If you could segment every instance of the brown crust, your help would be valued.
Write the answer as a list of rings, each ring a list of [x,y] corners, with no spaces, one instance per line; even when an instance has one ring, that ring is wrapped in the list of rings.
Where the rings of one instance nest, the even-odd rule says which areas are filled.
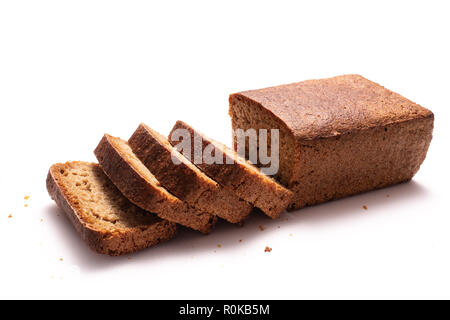
[[[65,166],[65,164],[55,164],[49,170],[46,182],[47,189],[50,196],[64,212],[81,237],[88,245],[93,250],[99,253],[114,256],[130,253],[155,245],[163,241],[171,239],[176,234],[176,225],[165,220],[160,220],[150,225],[137,228],[123,230],[119,229],[113,232],[106,230],[100,230],[89,226],[87,222],[82,219],[65,188],[58,180],[58,176],[60,168]]]
[[[146,177],[136,170],[133,166],[121,153],[114,145],[113,139],[120,139],[105,134],[94,152],[103,170],[120,191],[134,204],[148,211],[156,213],[160,217],[168,220],[199,231],[206,234],[211,231],[217,219],[210,214],[201,212],[189,206],[184,202],[172,195],[160,185],[146,179]]]
[[[298,140],[311,140],[332,137],[356,131],[422,118],[433,118],[433,112],[359,75],[344,75],[326,79],[312,80],[231,94],[229,98],[231,106],[235,100],[257,104],[268,111],[289,129]]]
[[[194,136],[201,135],[203,144],[202,149],[203,151],[208,145],[213,144],[216,150],[226,149],[229,154],[223,153],[223,164],[207,164],[203,162],[195,165],[213,179],[234,193],[241,198],[251,203],[260,209],[267,215],[272,218],[277,218],[287,207],[292,199],[292,192],[282,186],[269,177],[264,174],[240,157],[232,150],[200,133],[182,121],[177,121],[169,136],[169,140],[174,146],[178,143],[171,139],[173,132],[178,129],[182,129],[186,130],[190,133],[192,146],[191,147],[191,159],[193,158],[194,144]],[[227,159],[232,158],[239,160],[230,165]]]
[[[241,223],[248,215],[252,210],[252,205],[245,201],[240,199],[233,193],[219,185],[199,170],[172,147],[167,139],[151,129],[144,124],[141,123],[128,142],[133,151],[144,164],[155,176],[166,189],[182,200],[200,209],[214,214],[232,223]],[[182,161],[176,165],[172,160],[173,153]]]

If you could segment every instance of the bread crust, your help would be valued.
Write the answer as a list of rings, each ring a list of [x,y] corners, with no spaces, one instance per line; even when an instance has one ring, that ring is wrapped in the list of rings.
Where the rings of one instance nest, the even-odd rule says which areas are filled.
[[[276,117],[298,140],[314,140],[327,138],[377,127],[390,125],[420,118],[434,118],[433,112],[359,75],[353,74],[324,79],[312,80],[231,94],[229,98],[230,106],[236,99],[259,105]]]
[[[432,138],[434,116],[431,111],[359,75],[344,75],[328,79],[310,80],[291,84],[231,94],[229,99],[233,130],[239,127],[259,129],[277,126],[281,132],[281,145],[285,145],[280,162],[281,171],[278,177],[283,184],[295,193],[294,201],[290,206],[291,210],[403,182],[412,179],[424,160]],[[282,156],[289,153],[289,157]]]
[[[176,233],[176,224],[164,220],[160,220],[150,225],[142,226],[138,228],[129,228],[125,230],[118,229],[113,232],[109,230],[105,230],[94,228],[87,223],[77,211],[70,196],[66,190],[63,184],[58,181],[59,170],[67,165],[59,163],[51,166],[48,173],[46,181],[46,185],[49,195],[64,212],[81,237],[91,249],[98,253],[116,256],[134,252],[157,244],[163,241],[171,239]],[[97,166],[99,164],[91,164]],[[71,162],[76,164],[77,162]]]
[[[182,200],[199,209],[216,215],[232,223],[240,223],[249,215],[253,208],[251,204],[241,199],[231,192],[218,184],[207,176],[186,159],[177,151],[170,144],[167,138],[163,137],[144,124],[140,125],[128,141],[129,144],[133,151],[144,164],[155,176],[166,189]],[[172,155],[178,159],[179,163],[175,164],[172,159]]]
[[[191,136],[191,159],[193,159],[194,147],[194,136],[199,134],[202,138],[202,151],[210,144],[215,145],[215,150],[226,150],[223,154],[223,164],[212,163],[208,164],[203,161],[199,164],[195,163],[196,166],[211,178],[226,188],[233,192],[239,197],[251,203],[260,209],[268,216],[274,219],[278,217],[287,207],[291,201],[293,196],[292,192],[282,186],[269,177],[260,172],[258,169],[240,157],[233,151],[222,144],[215,141],[195,130],[187,124],[181,121],[177,121],[169,136],[169,141],[175,146],[178,142],[171,139],[172,134],[175,130],[182,129],[187,130]],[[233,159],[233,164],[226,164],[231,163],[230,158]]]
[[[151,181],[146,177],[145,173],[139,172],[114,144],[114,139],[121,139],[105,134],[94,152],[104,172],[116,186],[131,202],[147,211],[153,212],[162,218],[199,231],[206,234],[211,231],[217,219],[215,216],[195,209],[171,194],[157,182]]]

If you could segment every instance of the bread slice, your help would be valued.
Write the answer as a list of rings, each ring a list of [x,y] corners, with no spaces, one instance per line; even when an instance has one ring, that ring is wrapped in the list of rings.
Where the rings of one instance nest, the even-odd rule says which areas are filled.
[[[345,75],[326,79],[312,80],[232,94],[229,99],[230,106],[229,113],[231,117],[233,129],[275,129],[280,129],[280,169],[277,179],[295,193],[290,209],[296,209],[410,180],[419,169],[426,156],[432,137],[434,116],[431,111],[359,75]]]
[[[129,146],[127,142],[121,139],[105,134],[94,152],[103,170],[120,191],[132,202],[136,205],[148,211],[156,213],[159,217],[199,231],[203,233],[209,233],[214,225],[217,219],[214,215],[202,212],[190,206],[167,191],[141,161],[138,159]]]
[[[287,207],[292,199],[292,192],[282,186],[268,176],[260,172],[260,170],[241,157],[235,152],[224,145],[208,137],[181,121],[177,121],[169,136],[169,140],[174,147],[178,143],[173,136],[174,131],[180,129],[189,134],[191,138],[191,154],[182,154],[194,160],[195,147],[194,141],[201,137],[202,152],[210,145],[214,147],[211,154],[215,154],[216,151],[220,151],[223,155],[223,164],[202,162],[194,164],[211,178],[220,184],[233,192],[239,197],[251,203],[262,211],[271,218],[277,218]]]
[[[47,189],[51,197],[64,212],[88,246],[97,252],[114,256],[129,253],[158,244],[162,241],[171,239],[176,234],[176,224],[161,219],[156,216],[137,207],[127,200],[117,189],[103,172],[98,164],[77,161],[73,162],[53,164],[49,171],[47,179]]]
[[[128,143],[133,151],[142,162],[152,173],[165,188],[180,199],[199,209],[216,215],[232,223],[240,223],[249,215],[253,208],[251,204],[239,198],[232,192],[218,184],[206,175],[193,164],[180,154],[169,142],[166,137],[153,130],[144,124],[140,125],[128,141]],[[172,156],[176,159],[177,164],[173,161]]]

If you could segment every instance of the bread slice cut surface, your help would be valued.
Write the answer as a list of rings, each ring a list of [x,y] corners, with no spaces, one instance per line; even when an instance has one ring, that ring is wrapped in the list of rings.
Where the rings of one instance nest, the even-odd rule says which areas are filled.
[[[155,215],[137,207],[125,198],[103,172],[98,164],[76,161],[74,162],[60,163],[52,165],[49,171],[47,179],[47,188],[50,196],[65,213],[78,232],[91,249],[97,252],[114,256],[129,253],[155,245],[163,241],[171,239],[176,233],[176,224],[159,218]]]

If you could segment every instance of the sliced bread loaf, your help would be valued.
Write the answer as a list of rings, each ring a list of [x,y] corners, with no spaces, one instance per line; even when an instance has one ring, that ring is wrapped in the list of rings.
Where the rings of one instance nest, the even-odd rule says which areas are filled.
[[[148,211],[156,213],[159,217],[205,233],[209,233],[214,225],[217,219],[214,215],[202,212],[190,206],[173,195],[166,190],[142,162],[138,159],[129,146],[127,142],[118,138],[105,134],[94,152],[102,168],[106,174],[121,192],[132,202],[138,206]]]
[[[162,241],[170,239],[176,234],[176,224],[161,219],[156,216],[137,207],[125,198],[103,172],[98,164],[77,161],[71,162],[54,164],[50,168],[46,182],[49,195],[66,214],[69,219],[88,246],[97,252],[114,256],[133,252],[156,244]]]
[[[142,162],[152,173],[165,188],[180,199],[199,209],[216,215],[232,223],[240,223],[249,215],[253,208],[251,204],[241,199],[232,192],[218,184],[206,175],[193,164],[180,154],[169,142],[166,137],[153,130],[144,124],[141,124],[128,141],[128,143],[133,151]]]
[[[203,155],[207,147],[209,152],[215,159],[217,151],[223,158],[221,163],[206,161],[194,161],[195,165],[211,178],[220,184],[233,192],[239,197],[251,203],[260,209],[267,215],[272,218],[277,218],[287,207],[292,199],[292,192],[282,186],[265,174],[261,173],[259,169],[241,157],[235,152],[221,143],[214,140],[197,131],[182,121],[177,121],[169,136],[169,140],[172,145],[176,146],[178,142],[174,131],[188,133],[191,143],[190,154],[186,154],[186,150],[183,150],[183,155],[188,157],[188,159],[194,159],[197,151],[194,141],[201,141],[201,150]]]

